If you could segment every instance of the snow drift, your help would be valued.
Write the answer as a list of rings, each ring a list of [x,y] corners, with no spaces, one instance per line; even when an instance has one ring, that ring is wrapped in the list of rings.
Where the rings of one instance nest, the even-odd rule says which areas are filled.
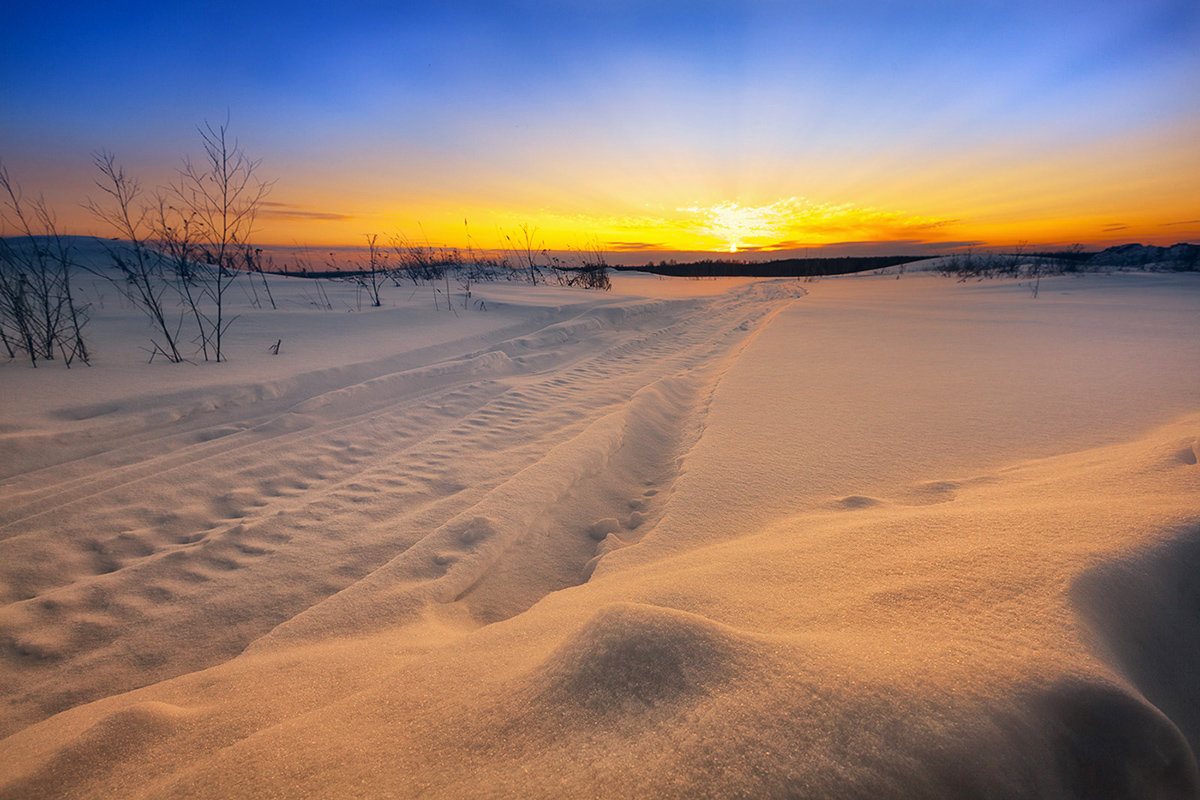
[[[247,309],[230,334],[230,364],[201,366],[138,363],[139,319],[110,298],[96,313],[97,366],[65,372],[2,364],[0,550],[3,797],[443,796],[1196,797],[1200,732],[1194,676],[1200,652],[1193,581],[1200,539],[1200,434],[1196,275],[1126,275],[1044,278],[1038,299],[1012,280],[967,285],[928,275],[799,281],[692,281],[620,275],[611,294],[509,284],[474,288],[489,310],[436,311],[427,295],[396,291],[382,309],[351,313],[304,309],[302,279],[274,279],[280,312]]]

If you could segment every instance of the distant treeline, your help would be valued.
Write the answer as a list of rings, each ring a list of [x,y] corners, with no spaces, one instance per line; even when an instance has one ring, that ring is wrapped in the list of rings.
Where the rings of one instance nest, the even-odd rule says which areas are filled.
[[[369,274],[369,270],[361,269],[329,270],[311,270],[304,267],[291,268],[286,263],[281,266],[267,271],[280,275],[292,277],[300,277],[316,279],[350,279]]]
[[[1112,247],[1093,255],[1088,261],[1089,266],[1102,267],[1135,267],[1146,268],[1151,266],[1161,269],[1180,271],[1200,271],[1200,245],[1189,243],[1180,243],[1167,247],[1131,243]]]
[[[680,263],[673,261],[664,261],[643,266],[623,267],[612,267],[621,270],[635,270],[670,276],[691,277],[808,277],[851,274],[925,260],[932,257],[906,256],[859,256],[861,257],[794,258],[758,262],[723,260],[705,260],[696,262]]]
[[[1081,249],[1072,249],[1070,250],[1048,251],[1037,251],[1025,253],[1015,254],[1014,255],[1032,258],[1052,259],[1059,261],[1084,263],[1088,261],[1098,254],[1096,251],[1088,251]]]
[[[943,274],[958,275],[960,279],[998,277],[1037,277],[1056,274],[1104,271],[1115,269],[1134,269],[1160,271],[1200,271],[1200,245],[1189,243],[1178,243],[1169,247],[1131,243],[1111,247],[1099,252],[1088,252],[1079,247],[1065,251],[1045,252],[978,252],[970,250],[959,252],[941,259],[936,269]]]

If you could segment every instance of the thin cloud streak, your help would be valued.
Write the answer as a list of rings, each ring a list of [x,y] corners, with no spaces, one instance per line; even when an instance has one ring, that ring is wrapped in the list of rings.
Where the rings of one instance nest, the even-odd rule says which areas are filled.
[[[661,242],[634,242],[612,241],[607,241],[603,244],[609,249],[617,251],[638,251],[659,250],[665,248],[665,243]]]
[[[291,204],[270,201],[266,201],[261,204],[263,209],[257,215],[261,218],[268,219],[298,221],[351,221],[357,219],[355,216],[336,212],[314,211],[306,210],[301,207]]]

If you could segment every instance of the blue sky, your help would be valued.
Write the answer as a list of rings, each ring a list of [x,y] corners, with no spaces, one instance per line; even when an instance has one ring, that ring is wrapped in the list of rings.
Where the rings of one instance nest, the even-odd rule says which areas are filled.
[[[962,225],[976,238],[997,237],[1023,220],[1040,236],[1059,220],[1076,239],[1090,226],[1148,214],[1162,224],[1200,216],[1186,213],[1186,184],[1200,178],[1200,2],[842,2],[380,3],[28,4],[6,12],[6,47],[0,50],[0,157],[23,186],[46,193],[70,224],[84,225],[69,199],[89,190],[89,153],[106,147],[153,185],[195,147],[197,123],[225,118],[277,185],[272,199],[290,207],[341,216],[347,224],[311,225],[294,237],[349,241],[363,231],[419,223],[438,232],[468,213],[486,225],[531,218],[549,232],[574,225],[589,234],[622,238],[649,226],[678,224],[667,239],[682,246],[685,208],[766,208],[789,199]],[[1015,173],[1033,187],[1025,214]]]

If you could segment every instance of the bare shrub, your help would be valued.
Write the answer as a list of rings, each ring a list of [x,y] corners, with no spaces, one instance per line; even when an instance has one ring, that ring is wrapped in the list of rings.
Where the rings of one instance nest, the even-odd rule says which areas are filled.
[[[224,336],[233,320],[227,313],[227,293],[242,272],[259,273],[271,304],[275,305],[262,269],[262,252],[250,243],[255,217],[271,185],[256,178],[259,162],[248,158],[235,140],[229,139],[228,122],[216,127],[207,123],[199,129],[204,156],[198,162],[186,158],[173,183],[155,193],[153,204],[145,202],[139,181],[125,173],[113,154],[101,150],[93,159],[101,175],[96,185],[108,196],[104,202],[88,201],[85,206],[128,244],[106,244],[115,274],[102,272],[131,302],[151,319],[155,331],[151,349],[151,360],[160,354],[173,363],[184,361],[181,337],[186,323],[191,323],[193,339],[205,360],[225,361]]]
[[[391,271],[388,261],[389,254],[379,247],[377,234],[366,234],[368,249],[368,261],[367,268],[358,272],[354,279],[361,287],[367,291],[373,307],[381,307],[380,291]]]
[[[523,223],[515,233],[505,233],[503,238],[507,241],[517,263],[521,269],[526,270],[531,284],[537,285],[541,272],[539,261],[546,259],[546,248],[543,242],[537,238],[538,229]]]
[[[0,341],[10,359],[23,353],[35,368],[39,360],[53,360],[59,355],[68,369],[76,359],[90,364],[90,354],[82,334],[88,321],[87,306],[76,303],[71,277],[75,266],[70,246],[58,232],[53,214],[42,197],[26,201],[18,185],[11,180],[5,166],[0,162],[0,185],[4,198],[0,206],[0,219],[5,229],[12,225],[18,234],[16,239],[0,238]]]
[[[272,185],[259,179],[256,173],[261,161],[249,159],[235,139],[230,139],[227,121],[217,127],[207,123],[198,129],[204,154],[199,162],[186,159],[176,182],[168,189],[178,202],[179,215],[193,220],[198,226],[201,260],[207,268],[207,279],[203,287],[211,308],[206,331],[201,334],[211,344],[215,361],[224,361],[223,337],[232,319],[227,317],[226,296],[232,284],[246,267],[253,268],[260,253],[250,242],[256,216]]]

